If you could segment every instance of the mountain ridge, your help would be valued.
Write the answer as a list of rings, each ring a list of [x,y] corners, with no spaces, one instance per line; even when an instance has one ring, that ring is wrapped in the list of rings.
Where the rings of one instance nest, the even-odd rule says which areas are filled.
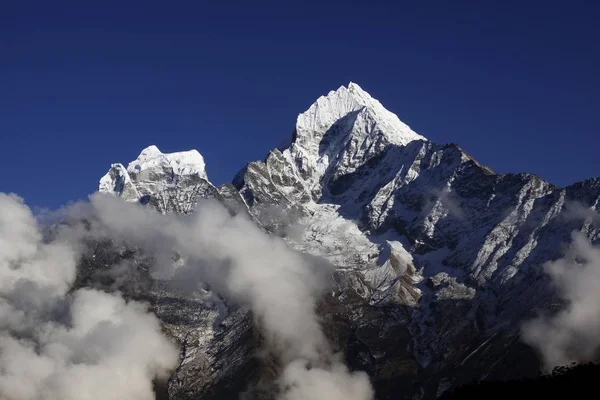
[[[249,163],[233,178],[233,185],[213,186],[205,175],[176,172],[169,162],[153,172],[153,182],[123,174],[124,166],[112,167],[98,190],[154,206],[160,212],[192,213],[199,198],[227,199],[231,212],[247,212],[264,230],[283,237],[290,246],[303,253],[324,258],[336,266],[336,291],[322,304],[325,324],[354,367],[369,371],[380,398],[396,398],[394,392],[406,393],[406,397],[433,398],[466,380],[534,374],[540,364],[534,351],[519,342],[521,321],[556,303],[556,295],[540,266],[562,255],[558,243],[569,243],[571,231],[581,231],[593,244],[600,241],[598,220],[571,210],[573,203],[595,214],[600,208],[600,178],[593,178],[560,188],[531,173],[499,174],[479,162],[455,144],[438,145],[417,134],[354,83],[322,96],[298,118],[289,146],[272,149],[264,160]],[[203,339],[194,352],[212,351],[208,340]],[[512,369],[507,362],[517,356],[525,367]],[[289,226],[303,226],[300,235],[289,235]],[[145,195],[130,196],[133,189]]]

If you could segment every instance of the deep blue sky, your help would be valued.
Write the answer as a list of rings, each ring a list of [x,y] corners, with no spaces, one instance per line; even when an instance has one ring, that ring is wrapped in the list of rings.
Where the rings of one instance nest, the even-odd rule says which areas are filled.
[[[111,162],[128,163],[148,144],[155,144],[165,152],[196,148],[205,156],[209,178],[216,183],[227,182],[248,161],[259,159],[292,132],[296,116],[321,95],[354,80],[419,133],[439,143],[454,142],[499,172],[534,172],[560,186],[600,174],[600,7],[596,1],[462,1],[312,2],[214,1],[76,2],[72,1],[1,1],[0,12],[0,191],[17,192],[33,205],[51,208],[91,193]]]

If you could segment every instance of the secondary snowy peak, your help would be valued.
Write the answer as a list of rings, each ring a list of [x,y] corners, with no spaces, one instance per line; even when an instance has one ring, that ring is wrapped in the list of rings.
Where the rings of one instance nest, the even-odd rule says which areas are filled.
[[[120,163],[112,164],[110,169],[106,175],[102,177],[99,183],[99,191],[113,194],[129,201],[137,201],[146,196],[155,196],[172,186],[176,186],[180,182],[184,180],[189,183],[203,182],[203,186],[212,186],[208,180],[203,157],[198,151],[194,150],[170,153],[162,153],[157,146],[152,145],[144,149],[136,159],[128,164],[127,169]]]
[[[155,144],[143,149],[137,159],[128,164],[127,170],[130,175],[142,175],[146,172],[149,174],[159,172],[157,171],[171,170],[174,175],[182,176],[187,175],[194,175],[207,180],[204,160],[202,156],[197,150],[193,150],[171,153],[162,153]]]

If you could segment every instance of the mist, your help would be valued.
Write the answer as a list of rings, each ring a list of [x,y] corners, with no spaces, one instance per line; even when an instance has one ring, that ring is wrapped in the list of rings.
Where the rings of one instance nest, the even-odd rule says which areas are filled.
[[[600,248],[591,244],[583,233],[576,231],[572,233],[572,243],[563,258],[546,264],[545,270],[551,278],[560,298],[566,301],[566,307],[554,315],[542,315],[524,324],[523,329],[523,336],[525,341],[534,347],[541,353],[546,368],[550,370],[556,366],[565,365],[574,362],[590,362],[598,360],[598,351],[600,347],[600,301],[598,301],[598,288],[600,288]]]
[[[0,205],[1,220],[0,251],[2,274],[11,277],[17,273],[26,280],[2,278],[2,318],[0,352],[0,397],[12,400],[39,399],[68,399],[106,398],[152,399],[152,379],[164,377],[178,364],[178,350],[161,334],[159,320],[142,304],[125,300],[118,294],[82,289],[66,296],[74,280],[78,257],[85,249],[84,240],[105,238],[135,246],[154,259],[150,273],[158,278],[194,285],[209,284],[213,290],[250,309],[264,340],[265,350],[278,361],[279,371],[274,396],[283,400],[318,399],[371,400],[374,395],[367,375],[363,372],[351,372],[331,349],[315,311],[318,300],[331,283],[331,266],[292,250],[280,238],[265,233],[245,215],[232,216],[227,209],[214,200],[201,201],[191,216],[163,215],[150,208],[125,202],[111,195],[94,194],[88,202],[78,203],[61,210],[61,218],[69,222],[58,231],[57,237],[51,244],[42,244],[40,231],[30,211],[19,198],[3,195]],[[81,386],[81,396],[75,391],[64,392],[71,385]],[[23,284],[35,286],[35,290],[19,290]],[[12,207],[18,209],[22,215],[17,221]],[[174,251],[180,256],[180,262],[173,263]],[[23,309],[29,322],[20,321]],[[27,385],[30,378],[39,384]],[[3,349],[17,348],[13,354]]]

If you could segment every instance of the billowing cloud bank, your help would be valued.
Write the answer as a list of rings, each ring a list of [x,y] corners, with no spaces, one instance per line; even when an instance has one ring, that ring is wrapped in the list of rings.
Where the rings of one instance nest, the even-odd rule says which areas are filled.
[[[43,243],[40,228],[28,207],[18,197],[0,194],[0,398],[7,400],[66,400],[99,399],[109,400],[136,399],[154,399],[152,379],[165,377],[178,362],[178,350],[162,335],[157,317],[147,312],[145,304],[125,301],[120,295],[85,289],[69,292],[75,278],[79,244],[59,238],[51,243]]]

